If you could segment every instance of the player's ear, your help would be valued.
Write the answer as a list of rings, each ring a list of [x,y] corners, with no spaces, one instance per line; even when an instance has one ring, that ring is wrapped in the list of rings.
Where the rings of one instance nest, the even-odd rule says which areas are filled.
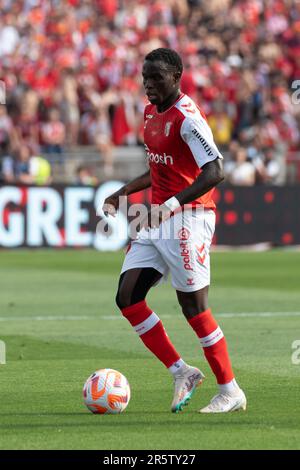
[[[178,83],[180,80],[181,76],[180,72],[176,71],[178,72],[175,72],[173,76],[174,78],[174,83]]]

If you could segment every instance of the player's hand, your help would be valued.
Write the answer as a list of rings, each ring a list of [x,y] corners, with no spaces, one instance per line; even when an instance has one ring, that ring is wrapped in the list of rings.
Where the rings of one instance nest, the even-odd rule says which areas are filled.
[[[105,216],[108,217],[109,215],[115,217],[119,207],[119,199],[120,195],[119,193],[115,193],[110,196],[106,198],[102,207],[102,210]]]
[[[146,217],[141,221],[140,225],[141,229],[143,228],[147,229],[154,228],[158,228],[160,224],[169,218],[170,218],[172,212],[171,211],[166,205],[162,204],[160,205],[156,205],[152,206],[148,212]]]

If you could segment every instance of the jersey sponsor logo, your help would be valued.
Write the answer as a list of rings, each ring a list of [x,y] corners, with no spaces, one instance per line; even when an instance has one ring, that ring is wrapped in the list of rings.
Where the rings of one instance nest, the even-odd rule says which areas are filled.
[[[171,125],[172,127],[172,122],[167,122],[165,126],[165,136],[168,137],[170,133]]]
[[[192,132],[199,140],[203,146],[204,149],[209,156],[214,156],[213,152],[211,150],[210,146],[207,142],[196,129],[193,129]]]
[[[173,165],[173,158],[171,155],[167,155],[164,151],[163,155],[157,153],[151,152],[148,150],[146,154],[149,162],[156,163],[156,164],[160,163],[166,165]]]
[[[180,257],[181,255],[183,261],[184,269],[188,271],[193,271],[193,269],[190,263],[191,259],[190,246],[188,241],[190,237],[190,232],[187,228],[183,227],[178,231],[178,237],[180,241],[179,245],[180,247]],[[187,285],[193,285],[194,283],[193,278],[189,278],[187,281]]]
[[[178,238],[181,240],[188,240],[190,236],[190,232],[187,228],[183,227],[178,231]]]
[[[180,247],[180,256],[181,256],[183,261],[184,269],[188,271],[193,271],[193,269],[190,263],[191,254],[190,253],[190,248],[188,242],[184,241],[181,241],[179,245]]]

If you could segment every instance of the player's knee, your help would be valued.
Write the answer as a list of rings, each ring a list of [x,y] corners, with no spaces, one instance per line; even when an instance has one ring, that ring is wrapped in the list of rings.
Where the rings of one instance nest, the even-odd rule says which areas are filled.
[[[123,288],[119,288],[115,299],[117,306],[121,309],[125,308],[131,305],[131,293],[127,291]]]
[[[184,315],[187,319],[190,319],[197,315],[199,312],[195,306],[189,306],[191,305],[185,306],[187,305],[183,306],[182,307],[182,311]]]
[[[199,301],[195,301],[192,299],[183,299],[185,300],[180,302],[181,308],[184,315],[187,319],[190,319],[202,312],[205,311],[208,307],[206,302]]]
[[[190,319],[202,312],[208,309],[208,286],[204,287],[204,288],[194,292],[188,293],[181,292],[177,292],[178,300],[182,309],[183,313],[187,319]]]
[[[144,293],[139,291],[136,289],[133,290],[133,292],[127,289],[121,287],[118,291],[115,299],[117,306],[121,309],[128,307],[141,301],[145,299],[145,297]]]

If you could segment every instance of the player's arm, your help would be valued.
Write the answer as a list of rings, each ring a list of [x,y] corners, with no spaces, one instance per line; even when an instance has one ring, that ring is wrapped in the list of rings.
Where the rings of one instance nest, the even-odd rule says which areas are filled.
[[[198,177],[192,184],[192,185],[186,188],[175,196],[178,201],[180,205],[187,204],[200,197],[206,193],[213,188],[222,181],[224,180],[223,164],[221,158],[217,158],[212,161],[205,164],[202,168],[202,172]]]
[[[119,206],[119,198],[122,196],[127,196],[147,188],[151,186],[151,182],[150,169],[148,171],[126,184],[117,191],[105,199],[102,209],[105,215],[114,215],[117,210],[118,210]]]
[[[202,117],[198,116],[197,118],[186,118],[182,123],[180,131],[182,139],[186,143],[194,157],[196,163],[201,170],[200,174],[191,185],[164,203],[169,209],[174,210],[178,207],[187,204],[200,197],[216,186],[224,179],[223,164],[222,162],[223,158],[214,141],[212,133],[206,121]]]
[[[224,179],[222,159],[216,158],[215,160],[207,163],[202,167],[202,172],[196,180],[191,185],[162,204],[158,207],[151,209],[142,225],[146,227],[150,226],[154,227],[166,219],[170,217],[172,211],[174,211],[179,207],[189,203],[206,193],[213,188]]]

